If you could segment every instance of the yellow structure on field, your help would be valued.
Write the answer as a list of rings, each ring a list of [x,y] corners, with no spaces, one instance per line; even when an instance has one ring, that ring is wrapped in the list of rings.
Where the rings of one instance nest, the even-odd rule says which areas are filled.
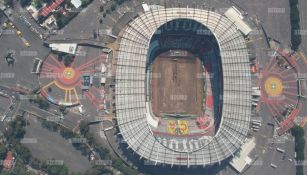
[[[187,135],[189,133],[188,122],[187,120],[169,120],[167,124],[167,131],[169,134],[176,135]]]
[[[174,120],[169,120],[167,126],[167,130],[169,134],[174,134],[172,135],[176,134],[177,124],[178,123]]]
[[[179,132],[180,135],[187,135],[189,132],[188,123],[190,123],[186,120],[178,120],[178,124]]]

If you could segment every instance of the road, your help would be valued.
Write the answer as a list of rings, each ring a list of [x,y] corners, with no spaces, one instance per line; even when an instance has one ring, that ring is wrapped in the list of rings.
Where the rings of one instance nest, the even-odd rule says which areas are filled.
[[[79,123],[82,119],[82,117],[76,114],[72,113],[65,115],[62,119],[58,112],[55,113],[41,109],[33,104],[27,101],[22,101],[21,103],[20,110],[25,111],[32,114],[47,120],[56,122],[67,128],[71,130],[73,130],[77,127]],[[54,110],[54,108],[52,109],[51,107],[51,110]]]
[[[307,52],[307,13],[306,8],[307,10],[307,4],[305,0],[299,0],[299,7],[300,19],[301,35],[302,39],[301,48],[306,54]]]
[[[0,68],[1,72],[6,73],[12,74],[14,76],[5,78],[1,77],[0,80],[1,84],[4,84],[14,88],[17,84],[32,89],[36,88],[38,85],[38,80],[36,75],[30,73],[33,65],[33,60],[35,57],[43,59],[50,53],[50,49],[44,46],[43,45],[43,41],[34,33],[22,22],[17,14],[13,14],[11,18],[16,28],[22,32],[22,36],[31,44],[31,47],[26,47],[20,37],[16,35],[17,30],[10,28],[4,30],[3,34],[0,38],[0,51],[2,58],[9,52],[13,53],[13,57],[15,61],[13,66],[9,66],[4,58],[0,60]]]
[[[39,108],[36,104],[29,102],[29,96],[21,96],[14,90],[8,87],[1,85],[0,86],[0,91],[6,93],[9,97],[13,97],[16,99],[15,106],[11,112],[10,113],[9,117],[15,117],[16,114],[19,113],[21,114],[24,110],[25,111],[38,116],[45,119],[55,121],[59,121],[60,124],[67,128],[72,130],[78,126],[79,122],[83,119],[82,116],[71,112],[66,115],[65,115],[63,120],[60,120],[60,116],[58,111],[58,107],[54,105],[50,105],[50,107],[49,111],[44,110]]]

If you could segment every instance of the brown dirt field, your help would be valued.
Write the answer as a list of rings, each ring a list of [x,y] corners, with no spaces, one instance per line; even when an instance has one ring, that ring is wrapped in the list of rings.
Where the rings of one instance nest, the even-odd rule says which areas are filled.
[[[188,56],[183,57],[173,56],[169,56],[168,52],[164,52],[157,57],[154,61],[152,67],[152,75],[151,79],[152,93],[152,106],[153,112],[157,117],[162,117],[161,113],[165,113],[180,114],[180,113],[193,114],[201,115],[202,110],[201,106],[202,94],[202,79],[197,77],[203,72],[202,66],[202,62],[196,57],[189,53]]]

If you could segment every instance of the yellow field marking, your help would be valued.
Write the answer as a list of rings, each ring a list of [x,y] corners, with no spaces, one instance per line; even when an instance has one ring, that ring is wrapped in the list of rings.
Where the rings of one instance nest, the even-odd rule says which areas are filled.
[[[273,76],[270,76],[270,77],[266,79],[264,84],[265,86],[265,90],[269,97],[270,96],[274,96],[272,97],[279,96],[283,91],[283,87],[282,80],[277,77]]]
[[[76,88],[73,88],[74,93],[77,100],[77,102],[79,102],[79,98],[77,94]]]
[[[183,135],[187,135],[189,133],[188,122],[189,121],[183,120],[178,120],[178,127],[180,131],[180,134]]]
[[[167,130],[169,134],[176,134],[177,124],[175,120],[169,120],[167,124]]]
[[[65,90],[65,100],[64,98],[65,102],[67,102],[68,90]]]

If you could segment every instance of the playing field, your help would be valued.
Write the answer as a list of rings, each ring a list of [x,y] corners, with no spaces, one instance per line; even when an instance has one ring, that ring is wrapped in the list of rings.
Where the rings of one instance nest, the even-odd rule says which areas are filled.
[[[180,114],[196,114],[200,115],[201,111],[202,89],[203,85],[201,77],[202,69],[202,64],[200,60],[191,54],[189,53],[185,56],[171,56],[169,52],[164,52],[157,57],[154,61],[152,67],[152,77],[151,81],[152,89],[152,108],[155,115],[161,117],[163,113]]]

